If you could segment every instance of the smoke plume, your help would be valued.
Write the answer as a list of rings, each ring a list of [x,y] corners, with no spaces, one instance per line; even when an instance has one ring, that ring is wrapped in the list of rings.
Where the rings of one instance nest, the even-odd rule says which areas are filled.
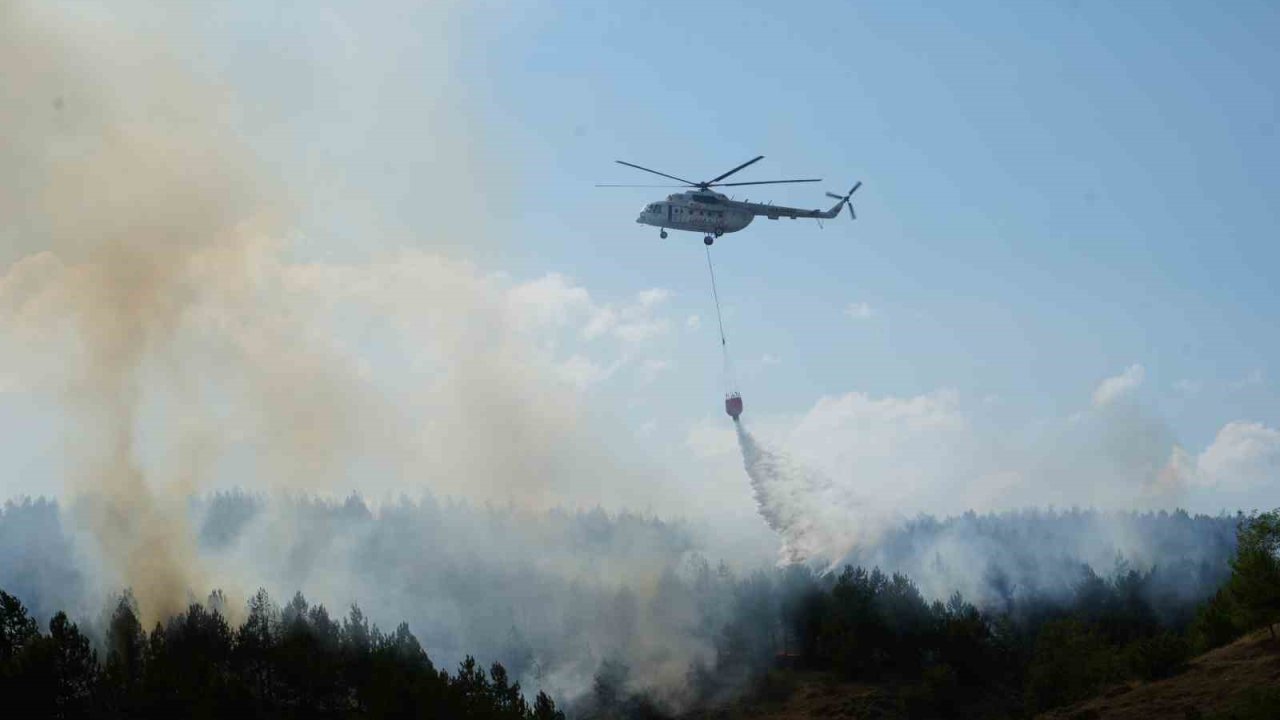
[[[190,348],[177,344],[201,295],[231,287],[246,274],[245,259],[260,205],[253,201],[256,187],[206,121],[210,107],[196,88],[169,75],[170,61],[161,53],[118,54],[106,62],[72,48],[109,40],[109,35],[89,22],[50,29],[39,10],[8,3],[0,9],[0,64],[5,67],[5,94],[0,100],[0,156],[5,188],[6,255],[21,254],[0,283],[1,312],[20,330],[20,337],[66,360],[59,393],[77,423],[68,449],[77,459],[69,487],[87,499],[84,517],[112,570],[133,589],[150,620],[182,608],[190,589],[206,583],[182,509],[183,498],[201,482],[203,438],[198,417],[174,429],[189,461],[175,464],[165,483],[156,482],[138,448],[149,382],[163,383],[172,401],[185,406],[199,389],[182,364]]]
[[[350,263],[308,259],[295,234],[298,227],[317,224],[275,168],[265,168],[242,135],[245,112],[223,83],[198,75],[177,52],[186,36],[157,32],[140,39],[102,14],[69,14],[56,7],[0,3],[0,66],[6,68],[0,103],[0,216],[0,269],[0,375],[55,400],[66,461],[64,510],[88,536],[75,538],[101,589],[132,588],[147,625],[220,585],[235,608],[260,576],[214,566],[199,551],[186,507],[193,495],[217,487],[324,492],[360,489],[393,495],[430,486],[438,493],[533,508],[571,502],[621,501],[644,488],[645,462],[619,461],[583,421],[587,413],[555,356],[541,348],[519,289],[468,262],[414,247]],[[476,168],[463,168],[461,132],[434,121],[427,141],[435,199],[468,203]],[[365,232],[375,236],[388,226],[371,224]],[[308,166],[307,191],[319,172]],[[387,241],[359,236],[352,243]]]

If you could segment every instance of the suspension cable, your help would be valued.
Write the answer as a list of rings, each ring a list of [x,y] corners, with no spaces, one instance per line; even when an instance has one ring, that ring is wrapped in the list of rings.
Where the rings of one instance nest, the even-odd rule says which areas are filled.
[[[720,335],[722,343],[722,347],[727,347],[718,294],[716,286],[714,271],[710,254],[710,245],[705,246],[705,247],[714,300],[717,312],[717,317]]]
[[[736,381],[727,347],[727,342],[724,328],[721,308],[718,296],[713,264],[710,253],[710,246],[706,246],[707,261],[716,309],[718,326],[722,346],[723,364],[723,378],[726,396],[736,392]]]

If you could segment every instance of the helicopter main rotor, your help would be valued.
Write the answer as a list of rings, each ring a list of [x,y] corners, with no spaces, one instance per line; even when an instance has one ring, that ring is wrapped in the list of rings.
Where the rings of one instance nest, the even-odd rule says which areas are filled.
[[[725,183],[721,181],[762,159],[765,156],[758,156],[708,181],[696,182],[624,161],[616,160],[618,164],[630,167],[683,183],[684,187],[693,187],[702,190],[707,190],[713,187],[730,187],[756,185],[794,183],[820,182],[822,179],[799,179],[743,182]],[[609,184],[597,184],[597,187],[682,187],[680,186],[627,185]]]

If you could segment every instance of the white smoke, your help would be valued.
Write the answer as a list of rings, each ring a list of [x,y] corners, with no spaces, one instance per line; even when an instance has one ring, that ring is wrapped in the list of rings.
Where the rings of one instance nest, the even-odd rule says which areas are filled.
[[[564,504],[642,505],[657,469],[610,437],[578,391],[612,361],[645,365],[644,344],[666,332],[665,290],[641,289],[625,302],[601,302],[559,275],[521,284],[448,254],[462,230],[437,224],[414,247],[341,262],[311,258],[297,228],[323,224],[289,189],[312,189],[316,168],[272,167],[253,152],[235,95],[188,66],[188,29],[181,13],[158,20],[154,33],[135,38],[127,19],[50,5],[3,3],[0,7],[0,63],[6,70],[0,101],[0,215],[0,376],[55,410],[55,432],[71,461],[46,492],[67,497],[100,590],[132,585],[147,624],[221,584],[232,600],[253,588],[231,586],[205,568],[183,509],[191,495],[226,486],[339,493],[353,489],[389,495],[426,486],[438,493],[533,508]],[[433,182],[415,189],[458,211],[474,201],[482,164],[462,148],[474,145],[473,130],[455,126],[456,104],[443,103],[401,152],[428,154]],[[565,355],[545,340],[566,317],[603,345],[605,360]],[[388,224],[370,222],[350,242],[385,247]]]
[[[1168,426],[1134,395],[1144,373],[1137,365],[1100,383],[1086,408],[1062,419],[1014,427],[990,419],[981,406],[967,406],[956,392],[942,391],[904,398],[871,396],[855,392],[820,399],[800,417],[756,419],[765,435],[737,428],[739,448],[762,518],[784,543],[782,559],[831,564],[849,556],[872,557],[884,533],[924,513],[943,518],[970,512],[1000,512],[1039,508],[1170,511],[1182,508],[1205,513],[1267,504],[1267,487],[1274,487],[1280,443],[1275,429],[1259,423],[1232,422],[1225,425],[1211,444],[1198,454],[1185,452]],[[1154,558],[1143,537],[1115,527],[1105,547],[1129,557]],[[952,534],[950,554],[970,554],[975,568],[992,548],[962,550],[964,534]],[[1099,557],[1098,551],[1080,552],[1079,556]],[[981,577],[961,583],[973,587]],[[945,582],[960,581],[953,572]]]

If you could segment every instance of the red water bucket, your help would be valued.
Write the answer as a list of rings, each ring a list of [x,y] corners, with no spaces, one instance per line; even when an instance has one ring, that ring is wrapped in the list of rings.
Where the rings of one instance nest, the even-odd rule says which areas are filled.
[[[725,401],[725,408],[727,415],[728,413],[736,422],[743,411],[743,402],[740,394],[735,392],[727,395]]]

